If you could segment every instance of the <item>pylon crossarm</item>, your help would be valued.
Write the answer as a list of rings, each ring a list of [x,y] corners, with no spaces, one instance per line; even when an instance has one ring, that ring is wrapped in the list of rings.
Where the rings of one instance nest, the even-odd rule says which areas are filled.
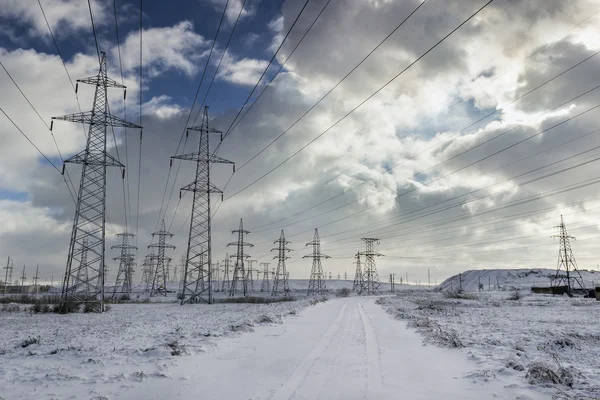
[[[187,161],[205,162],[216,163],[230,164],[234,164],[234,162],[212,154],[208,156],[204,154],[194,153],[187,153],[189,154],[184,154],[170,157],[173,159],[177,159]]]
[[[83,151],[79,153],[74,155],[69,158],[64,160],[64,163],[83,164],[93,166],[101,166],[125,168],[125,166],[109,154],[102,152],[89,152]]]
[[[240,243],[245,247],[254,247],[254,245],[250,243],[244,242]],[[230,242],[232,243],[228,243],[227,246],[238,246],[238,242]],[[233,255],[229,257],[235,257],[237,256]]]
[[[197,126],[188,127],[187,130],[198,131],[208,131],[208,133],[215,133],[219,134],[223,133],[223,132],[214,128],[200,125],[195,125]]]
[[[200,185],[200,189],[198,186],[197,182],[193,182],[181,188],[180,191],[189,191],[194,192],[198,191],[207,192],[207,186],[204,184]],[[223,193],[222,191],[213,184],[209,182],[208,187],[208,192],[211,193]]]
[[[93,125],[97,125],[117,127],[136,128],[142,128],[142,127],[110,114],[106,113],[104,115],[95,113],[91,111],[86,111],[86,112],[70,114],[51,118],[54,120],[62,120],[70,122],[75,122]]]
[[[127,87],[121,84],[120,84],[114,80],[105,76],[101,77],[96,75],[91,77],[83,78],[77,80],[78,83],[84,83],[93,85],[104,86],[108,87],[121,88],[125,89]]]

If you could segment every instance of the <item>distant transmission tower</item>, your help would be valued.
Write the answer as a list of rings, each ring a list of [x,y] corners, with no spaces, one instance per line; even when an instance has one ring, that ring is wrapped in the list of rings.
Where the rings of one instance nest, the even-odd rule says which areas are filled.
[[[559,238],[559,250],[557,268],[556,274],[552,282],[553,287],[567,286],[567,292],[570,297],[573,293],[573,286],[577,286],[581,289],[585,289],[582,276],[578,270],[574,255],[573,254],[570,243],[570,239],[575,240],[575,237],[568,235],[567,230],[561,214],[561,221],[560,225],[554,228],[559,228],[559,234],[551,237]],[[564,270],[565,274],[560,273]]]
[[[313,254],[304,256],[303,258],[311,258],[313,259],[307,295],[311,295],[318,294],[322,295],[327,293],[327,290],[322,266],[321,259],[326,259],[331,257],[321,253],[320,248],[320,241],[317,228],[315,231],[313,241],[306,243],[306,246],[313,246]]]
[[[232,234],[238,233],[238,241],[229,243],[227,246],[236,246],[237,250],[236,255],[232,255],[231,258],[235,257],[236,261],[235,261],[233,277],[229,294],[230,296],[234,296],[240,279],[242,284],[242,291],[244,296],[248,296],[248,287],[247,276],[244,263],[245,260],[251,256],[244,254],[244,247],[253,247],[253,244],[244,242],[244,235],[251,233],[243,228],[243,222],[240,218],[240,225],[238,230],[233,230]]]
[[[172,258],[165,256],[165,249],[175,249],[175,246],[166,243],[166,238],[174,235],[166,231],[164,218],[161,223],[159,231],[152,233],[153,237],[158,236],[158,243],[149,245],[148,248],[157,248],[157,253],[154,265],[154,273],[152,279],[152,287],[150,292],[150,296],[159,295],[167,296],[167,272],[166,268],[167,264]]]
[[[27,266],[23,265],[23,268],[21,278],[21,293],[24,293],[24,285],[26,278],[26,274],[25,267]]]
[[[121,249],[121,253],[119,257],[115,257],[114,260],[119,261],[119,265],[115,285],[113,290],[112,299],[116,299],[118,292],[122,297],[131,298],[131,294],[133,282],[133,276],[135,261],[135,256],[130,250],[137,250],[137,247],[129,244],[129,238],[132,238],[136,235],[126,232],[116,234],[116,236],[122,238],[122,244],[112,246],[111,249]]]
[[[360,255],[359,251],[355,256],[356,258],[356,269],[355,276],[353,284],[353,291],[359,294],[362,293],[364,286],[363,276],[361,266]]]
[[[196,161],[196,169],[195,180],[181,189],[183,191],[193,191],[193,197],[185,269],[184,267],[183,286],[181,304],[190,303],[196,303],[201,301],[212,303],[212,282],[211,273],[212,261],[211,238],[211,205],[210,198],[211,193],[221,193],[223,192],[210,182],[210,169],[212,163],[234,163],[210,153],[209,134],[221,134],[222,132],[209,127],[208,106],[205,106],[201,125],[188,128],[186,135],[190,130],[200,132],[198,152],[170,157],[173,159]]]
[[[293,250],[286,247],[290,242],[285,240],[284,232],[282,229],[279,240],[273,242],[279,246],[270,251],[277,251],[278,255],[273,258],[278,259],[278,263],[274,279],[271,296],[285,295],[289,295],[288,274],[286,270],[285,260],[288,259],[287,253]]]
[[[253,264],[257,261],[255,260],[248,260],[247,276],[247,280],[248,288],[249,292],[252,293],[254,292],[254,288],[253,269]]]
[[[362,238],[366,245],[366,251],[361,253],[361,255],[365,256],[365,265],[363,273],[363,291],[367,294],[377,294],[381,292],[379,278],[375,263],[375,257],[381,256],[383,255],[375,251],[375,243],[379,243],[379,240],[374,238]]]
[[[10,256],[8,256],[7,264],[6,265],[5,270],[4,291],[4,295],[6,296],[8,288],[9,283],[11,283],[13,266]]]
[[[107,153],[106,126],[116,127],[141,128],[141,127],[109,114],[107,94],[107,87],[126,88],[107,76],[106,54],[102,52],[100,56],[99,73],[95,76],[77,80],[77,82],[91,84],[96,86],[92,111],[61,116],[52,119],[89,124],[88,136],[85,150],[67,159],[65,163],[82,164],[81,177],[74,220],[61,296],[61,304],[72,302],[79,304],[84,303],[91,303],[90,309],[97,312],[103,312],[104,291],[105,241],[106,197],[106,168],[110,166],[122,168],[124,177],[124,165]],[[91,254],[85,263],[81,263],[84,239],[88,239],[87,251]],[[79,281],[79,268],[87,269],[87,282]]]
[[[229,292],[231,289],[231,285],[229,271],[229,256],[227,253],[224,260],[223,278],[221,290],[223,292]]]
[[[142,264],[142,271],[143,271],[141,283],[144,285],[144,293],[150,292],[154,274],[154,264],[156,256],[152,253],[145,256],[144,261]]]
[[[270,291],[269,271],[268,267],[271,263],[261,263],[260,265],[264,266],[263,267],[263,278],[261,286],[260,292],[270,292]]]
[[[36,268],[36,273],[34,277],[34,287],[33,291],[36,296],[38,293],[38,288],[39,270],[39,265],[37,265]]]

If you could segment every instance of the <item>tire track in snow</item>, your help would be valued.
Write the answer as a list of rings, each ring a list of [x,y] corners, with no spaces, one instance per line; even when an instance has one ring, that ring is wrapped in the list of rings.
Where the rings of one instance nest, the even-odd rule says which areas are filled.
[[[327,349],[331,344],[342,324],[343,319],[346,315],[347,303],[345,303],[332,324],[313,349],[304,359],[288,379],[284,385],[271,397],[271,400],[289,400],[300,386],[315,363]]]
[[[361,320],[363,325],[366,343],[367,359],[367,398],[375,399],[379,398],[377,395],[382,392],[384,387],[383,382],[380,355],[379,346],[375,330],[374,329],[369,318],[364,311],[362,303],[358,306]]]

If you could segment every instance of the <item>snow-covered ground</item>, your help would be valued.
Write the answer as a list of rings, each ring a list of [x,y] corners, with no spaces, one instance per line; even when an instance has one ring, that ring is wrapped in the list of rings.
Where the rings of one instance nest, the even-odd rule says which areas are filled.
[[[385,309],[396,319],[408,322],[408,326],[417,330],[423,337],[425,343],[452,348],[476,363],[480,374],[488,376],[492,380],[516,377],[518,387],[529,387],[533,385],[548,398],[573,399],[600,399],[600,302],[590,299],[533,294],[528,291],[520,291],[523,296],[520,300],[509,300],[514,291],[489,291],[465,294],[468,298],[462,299],[448,298],[443,293],[431,291],[400,291],[395,297],[386,297],[380,301]]]
[[[200,304],[181,306],[175,303],[127,304],[113,304],[109,312],[101,314],[31,314],[27,311],[15,312],[0,312],[0,399],[90,399],[103,393],[103,385],[117,382],[121,385],[126,386],[152,378],[163,378],[168,376],[168,369],[178,358],[206,352],[214,349],[221,338],[235,336],[251,331],[259,324],[279,323],[287,316],[295,315],[311,303],[309,299],[300,301],[265,304],[226,304],[204,305]],[[22,310],[26,310],[28,305],[20,305]],[[28,340],[36,343],[27,345]]]
[[[556,269],[546,269],[536,268],[534,269],[492,269],[470,270],[466,271],[459,275],[455,275],[447,279],[438,286],[436,290],[451,291],[457,291],[461,288],[465,291],[478,291],[480,283],[484,290],[494,290],[498,287],[502,289],[515,288],[531,288],[532,286],[545,287],[551,286],[550,279],[556,275]],[[596,284],[600,284],[600,271],[586,270],[580,270],[583,285],[588,288],[594,288]]]

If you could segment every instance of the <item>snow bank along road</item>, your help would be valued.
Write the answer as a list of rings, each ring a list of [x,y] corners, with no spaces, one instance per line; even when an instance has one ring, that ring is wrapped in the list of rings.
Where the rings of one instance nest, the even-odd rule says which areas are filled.
[[[475,364],[457,351],[422,345],[421,336],[406,327],[404,322],[394,320],[379,306],[375,304],[375,298],[353,298],[329,300],[304,310],[299,317],[286,319],[283,324],[257,327],[254,332],[220,341],[218,348],[210,353],[181,358],[178,363],[168,369],[169,378],[152,379],[133,387],[112,391],[108,398],[145,399],[152,400],[201,397],[208,399],[475,399],[542,399],[541,395],[508,381],[487,378],[484,374],[471,372],[476,369]]]

